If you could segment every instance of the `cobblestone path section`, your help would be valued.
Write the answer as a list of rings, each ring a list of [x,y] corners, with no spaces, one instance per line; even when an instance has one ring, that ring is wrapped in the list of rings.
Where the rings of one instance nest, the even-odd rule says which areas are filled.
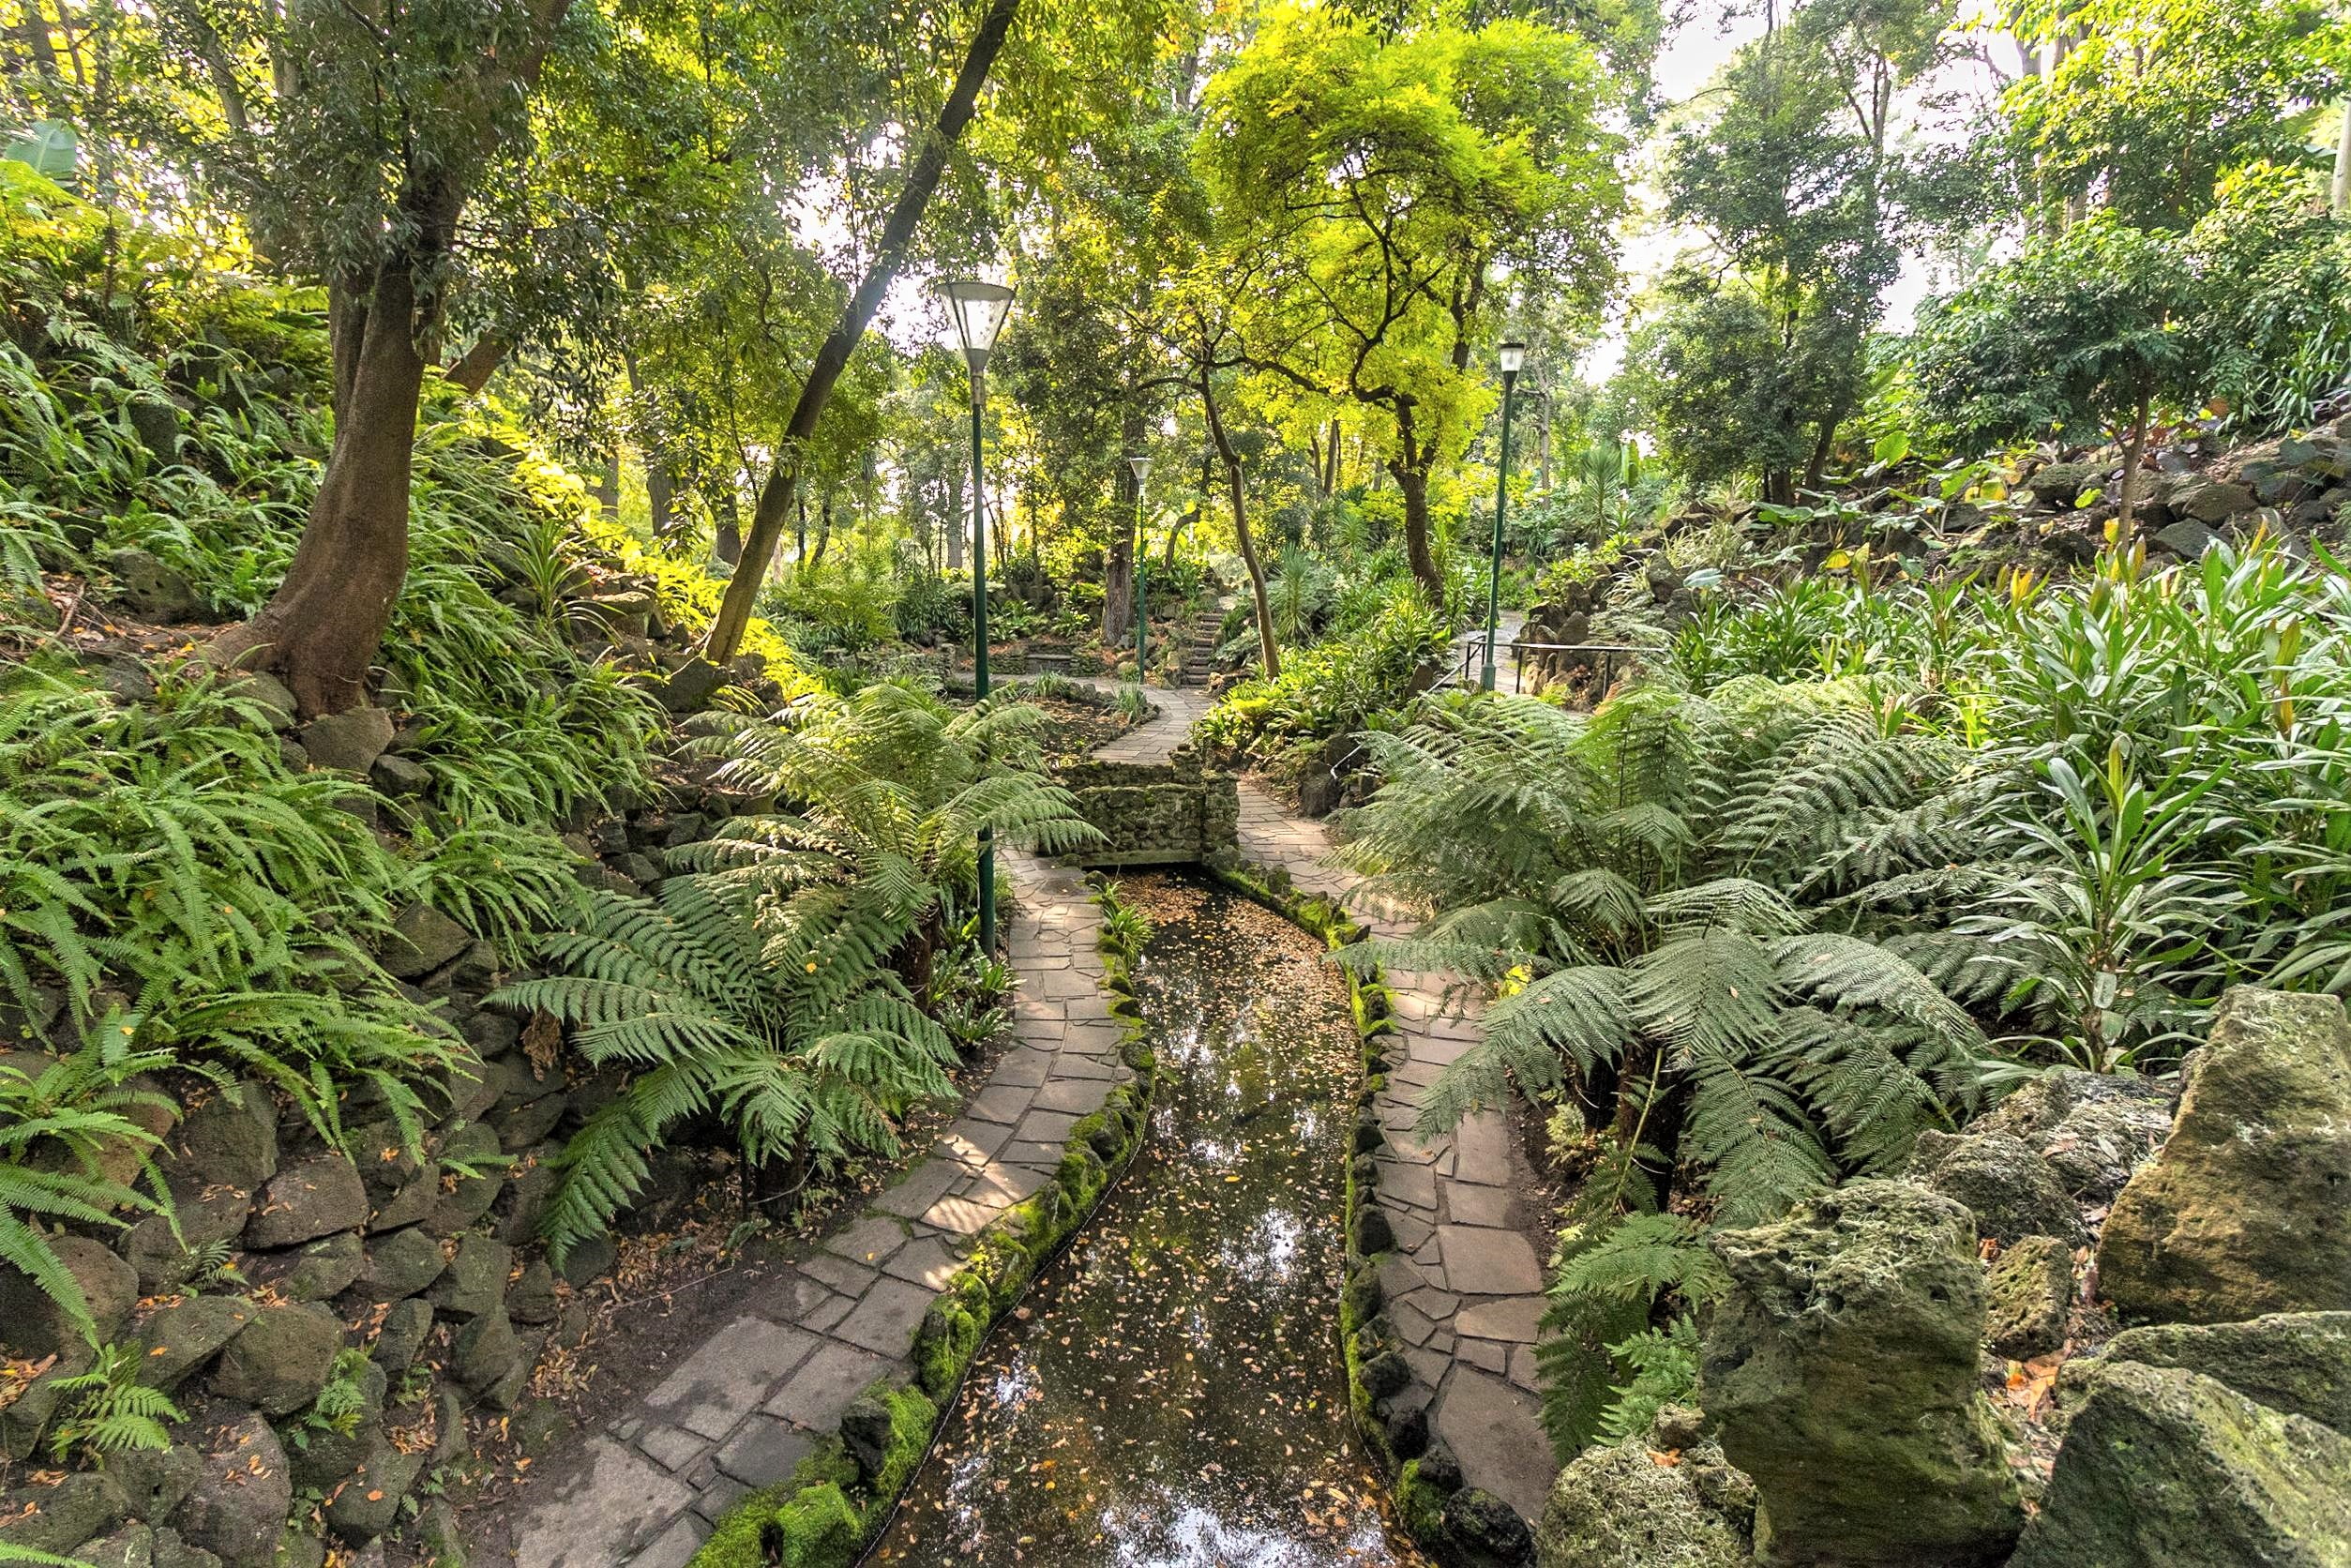
[[[1432,1430],[1452,1445],[1468,1481],[1500,1497],[1531,1524],[1538,1520],[1558,1467],[1539,1416],[1533,1345],[1545,1303],[1542,1264],[1533,1238],[1545,1233],[1545,1206],[1534,1172],[1503,1115],[1488,1112],[1467,1120],[1452,1134],[1424,1145],[1413,1133],[1418,1098],[1442,1069],[1480,1038],[1473,1009],[1448,1008],[1442,974],[1388,972],[1405,1052],[1378,1105],[1389,1141],[1379,1153],[1378,1199],[1396,1237],[1396,1251],[1380,1269],[1383,1291],[1416,1377],[1409,1397],[1427,1397]],[[1409,913],[1373,897],[1353,873],[1334,863],[1329,835],[1244,779],[1241,787],[1240,842],[1244,859],[1287,870],[1297,889],[1341,902],[1380,935],[1405,935],[1414,924]]]
[[[1044,1187],[1061,1159],[1074,1123],[1101,1107],[1127,1071],[1118,1059],[1122,1030],[1108,1013],[1097,944],[1100,919],[1078,872],[1012,852],[1001,857],[1021,906],[1009,933],[1009,957],[1022,982],[1014,1007],[1017,1040],[925,1162],[866,1205],[855,1219],[783,1271],[771,1296],[704,1340],[630,1410],[562,1461],[550,1457],[514,1525],[514,1561],[522,1568],[681,1568],[736,1500],[784,1479],[872,1380],[894,1366],[910,1367],[912,1340],[930,1301],[957,1269],[972,1238],[1001,1213]]]

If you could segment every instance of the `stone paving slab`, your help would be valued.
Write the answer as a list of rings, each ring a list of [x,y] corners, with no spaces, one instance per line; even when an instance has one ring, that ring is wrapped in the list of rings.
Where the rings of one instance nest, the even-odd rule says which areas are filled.
[[[1404,1052],[1396,1054],[1377,1113],[1390,1138],[1380,1156],[1377,1199],[1396,1238],[1398,1255],[1381,1267],[1381,1283],[1408,1348],[1405,1358],[1430,1391],[1431,1426],[1454,1448],[1468,1480],[1500,1496],[1531,1524],[1538,1521],[1558,1468],[1541,1424],[1532,1369],[1533,1329],[1545,1306],[1542,1261],[1531,1240],[1543,1217],[1527,1196],[1538,1190],[1534,1173],[1501,1114],[1489,1112],[1468,1119],[1452,1134],[1424,1145],[1413,1133],[1420,1095],[1439,1071],[1478,1040],[1473,1001],[1450,994],[1444,974],[1388,972]],[[1379,897],[1333,857],[1333,842],[1321,824],[1297,816],[1245,779],[1240,791],[1240,844],[1244,859],[1287,871],[1295,888],[1341,903],[1379,936],[1405,936],[1418,924],[1414,912]]]
[[[1009,851],[999,858],[1020,900],[1006,945],[1022,988],[1014,1010],[1016,1045],[923,1162],[779,1275],[769,1297],[701,1342],[633,1407],[566,1456],[547,1458],[514,1521],[514,1562],[524,1568],[683,1568],[725,1511],[747,1493],[784,1480],[872,1380],[896,1367],[911,1372],[911,1345],[927,1306],[966,1256],[972,1238],[1013,1203],[1037,1190],[1061,1160],[1070,1126],[1127,1075],[1115,1053],[1123,1033],[1109,1014],[1098,948],[1099,916],[1078,872]]]

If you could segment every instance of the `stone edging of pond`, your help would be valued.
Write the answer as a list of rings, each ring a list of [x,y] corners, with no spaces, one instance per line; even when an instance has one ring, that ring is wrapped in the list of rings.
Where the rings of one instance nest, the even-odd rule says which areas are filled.
[[[1132,1073],[1100,1108],[1072,1124],[1060,1165],[1043,1188],[997,1217],[974,1240],[968,1257],[927,1308],[913,1343],[911,1365],[876,1379],[848,1406],[836,1431],[797,1465],[790,1478],[736,1504],[691,1560],[690,1568],[760,1568],[777,1562],[795,1568],[850,1568],[879,1537],[952,1408],[966,1372],[992,1326],[1017,1304],[1042,1269],[1084,1224],[1141,1144],[1157,1079],[1155,1057],[1142,1042],[1141,1019],[1133,994],[1133,969],[1144,941],[1108,885],[1099,885],[1094,900],[1104,912],[1100,940],[1108,1011],[1123,1032],[1120,1058]]]
[[[1412,1388],[1417,1378],[1384,1311],[1378,1260],[1394,1243],[1378,1199],[1377,1152],[1386,1139],[1378,1099],[1387,1086],[1391,1052],[1401,1048],[1393,992],[1378,965],[1345,965],[1354,1023],[1361,1046],[1361,1068],[1345,1194],[1346,1279],[1340,1299],[1341,1332],[1354,1425],[1389,1484],[1396,1517],[1421,1549],[1450,1568],[1483,1568],[1496,1561],[1486,1523],[1517,1517],[1503,1500],[1466,1482],[1459,1463],[1429,1431],[1426,1410],[1435,1390]],[[1212,868],[1218,882],[1321,938],[1333,954],[1364,941],[1374,933],[1342,904],[1297,890],[1285,868]]]

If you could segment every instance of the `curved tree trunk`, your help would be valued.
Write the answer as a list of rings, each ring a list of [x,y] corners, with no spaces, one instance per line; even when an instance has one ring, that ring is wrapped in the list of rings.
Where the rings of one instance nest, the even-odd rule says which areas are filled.
[[[1225,468],[1236,537],[1250,580],[1263,673],[1269,680],[1279,676],[1281,652],[1274,633],[1265,574],[1249,524],[1240,461],[1217,410],[1210,378],[1204,370],[1198,384],[1207,428]]]
[[[1391,462],[1390,471],[1397,481],[1404,504],[1404,520],[1408,560],[1411,572],[1429,596],[1432,603],[1441,610],[1444,603],[1444,582],[1434,560],[1429,536],[1428,475],[1425,468],[1398,460]]]

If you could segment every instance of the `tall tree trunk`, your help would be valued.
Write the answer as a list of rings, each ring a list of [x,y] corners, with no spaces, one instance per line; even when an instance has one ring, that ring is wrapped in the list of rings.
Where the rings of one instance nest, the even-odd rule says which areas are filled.
[[[305,716],[336,712],[365,702],[369,671],[407,570],[409,502],[414,430],[426,366],[414,341],[414,297],[410,258],[402,255],[381,265],[367,301],[344,300],[336,310],[339,381],[347,377],[348,391],[338,400],[335,444],[288,573],[269,601],[251,620],[219,634],[205,654],[216,664],[279,671]]]
[[[834,497],[828,492],[821,502],[821,526],[813,555],[809,560],[810,565],[821,564],[826,552],[833,533],[834,520]]]
[[[808,560],[808,535],[806,501],[804,493],[794,495],[795,514],[795,547],[792,560],[795,568],[805,568]]]
[[[674,484],[666,460],[658,449],[658,444],[640,441],[639,449],[644,469],[651,533],[656,541],[667,541],[674,526],[673,510]],[[624,354],[625,376],[632,398],[641,397],[644,389],[634,354]]]
[[[732,566],[741,562],[744,545],[740,524],[739,501],[731,478],[716,493],[713,503],[715,515],[714,533],[714,549],[718,559]]]
[[[2118,550],[2129,550],[2134,535],[2135,505],[2140,485],[2140,468],[2145,453],[2149,417],[2149,397],[2141,395],[2134,405],[2132,422],[2125,445],[2124,463],[2117,504],[2116,542]]]
[[[1392,460],[1388,469],[1397,482],[1404,505],[1404,520],[1408,560],[1411,572],[1428,595],[1432,604],[1441,609],[1444,603],[1444,584],[1434,560],[1430,543],[1430,518],[1427,495],[1428,477],[1426,468],[1400,459]]]
[[[1133,621],[1134,545],[1131,503],[1124,506],[1128,521],[1113,529],[1105,555],[1102,634],[1106,647],[1114,650],[1132,643],[1134,633]],[[1126,490],[1123,482],[1116,488]]]
[[[975,112],[977,100],[1018,11],[1021,0],[989,0],[935,125],[915,154],[880,234],[871,264],[815,357],[791,412],[775,463],[760,495],[746,550],[751,562],[762,563],[770,557],[793,507],[801,450],[811,436],[850,358],[907,256],[920,222],[944,172],[950,155]],[[735,656],[750,620],[764,574],[757,568],[734,575],[705,641],[705,656],[721,664]]]
[[[1203,368],[1198,383],[1206,426],[1225,469],[1237,541],[1250,580],[1263,672],[1268,679],[1279,677],[1280,653],[1274,631],[1265,575],[1249,524],[1241,465],[1217,410],[1210,372]]]
[[[1833,453],[1834,433],[1842,416],[1842,409],[1832,409],[1820,420],[1815,444],[1807,462],[1802,480],[1802,489],[1817,491],[1822,484],[1828,463]]]

